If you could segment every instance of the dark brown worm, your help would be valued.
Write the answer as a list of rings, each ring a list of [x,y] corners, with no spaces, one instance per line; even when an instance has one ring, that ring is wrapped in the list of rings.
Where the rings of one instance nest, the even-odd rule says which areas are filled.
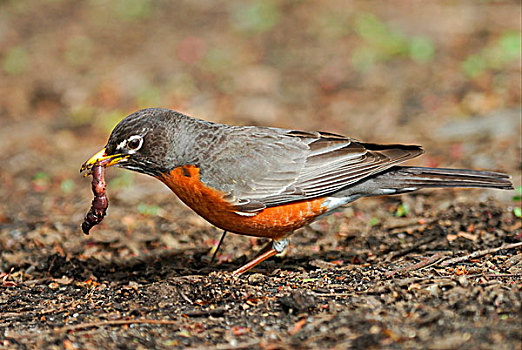
[[[94,196],[90,209],[86,215],[83,222],[81,226],[84,233],[88,235],[91,228],[96,225],[100,223],[103,219],[106,213],[108,206],[108,198],[106,195],[106,186],[104,176],[104,166],[99,164],[95,164],[91,169],[91,173],[93,177],[92,182],[92,189]]]

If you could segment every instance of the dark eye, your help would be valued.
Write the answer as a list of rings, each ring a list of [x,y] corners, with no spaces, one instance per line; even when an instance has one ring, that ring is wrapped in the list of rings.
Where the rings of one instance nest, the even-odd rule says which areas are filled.
[[[127,148],[131,150],[137,150],[142,147],[143,140],[141,136],[133,136],[128,140],[127,144]]]

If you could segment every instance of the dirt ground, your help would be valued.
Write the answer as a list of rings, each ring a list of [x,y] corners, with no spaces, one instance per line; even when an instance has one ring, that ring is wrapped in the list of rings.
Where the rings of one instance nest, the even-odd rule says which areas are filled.
[[[244,2],[198,1],[91,0],[15,1],[0,1],[0,341],[0,349],[152,349],[183,348],[486,349],[522,349],[522,239],[520,214],[520,21],[521,7],[518,1],[376,1],[248,1]],[[221,233],[179,202],[165,186],[151,178],[115,168],[107,171],[109,206],[107,218],[86,237],[79,228],[92,199],[90,179],[79,176],[80,164],[104,145],[111,129],[124,115],[149,106],[168,107],[209,120],[227,123],[267,125],[345,134],[369,142],[423,144],[426,154],[410,164],[495,170],[511,174],[517,191],[471,190],[429,190],[403,196],[363,199],[341,211],[295,232],[288,250],[237,279],[229,274],[263,246],[264,240],[228,234],[214,264],[209,261]]]

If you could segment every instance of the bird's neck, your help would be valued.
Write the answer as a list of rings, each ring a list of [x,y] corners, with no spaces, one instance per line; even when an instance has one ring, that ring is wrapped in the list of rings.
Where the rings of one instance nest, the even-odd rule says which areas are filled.
[[[175,129],[179,131],[173,136],[175,140],[171,143],[172,147],[169,153],[174,156],[173,160],[176,167],[187,165],[193,165],[198,167],[208,156],[208,151],[212,149],[219,138],[223,131],[218,124],[202,120],[189,117],[177,119],[178,124]]]

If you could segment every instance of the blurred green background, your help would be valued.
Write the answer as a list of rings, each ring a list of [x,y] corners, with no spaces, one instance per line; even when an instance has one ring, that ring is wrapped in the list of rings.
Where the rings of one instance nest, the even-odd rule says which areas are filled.
[[[140,108],[156,106],[171,108],[209,120],[227,123],[267,125],[301,129],[317,129],[345,134],[365,141],[424,144],[428,154],[415,163],[420,165],[455,166],[503,170],[514,175],[516,184],[520,183],[520,48],[520,1],[334,1],[270,1],[62,0],[2,0],[0,7],[0,148],[2,196],[19,196],[20,191],[55,189],[65,194],[73,193],[81,181],[77,173],[80,164],[104,144],[111,129],[124,116]],[[129,186],[134,176],[120,172],[113,186]]]
[[[165,106],[212,120],[290,126],[300,123],[312,127],[329,127],[347,131],[363,128],[360,124],[370,120],[374,133],[391,132],[397,123],[459,115],[486,114],[499,108],[518,107],[520,100],[520,3],[515,1],[241,1],[87,0],[0,1],[1,119],[62,118],[62,122],[75,126],[92,124],[109,131],[118,119],[140,107]]]

